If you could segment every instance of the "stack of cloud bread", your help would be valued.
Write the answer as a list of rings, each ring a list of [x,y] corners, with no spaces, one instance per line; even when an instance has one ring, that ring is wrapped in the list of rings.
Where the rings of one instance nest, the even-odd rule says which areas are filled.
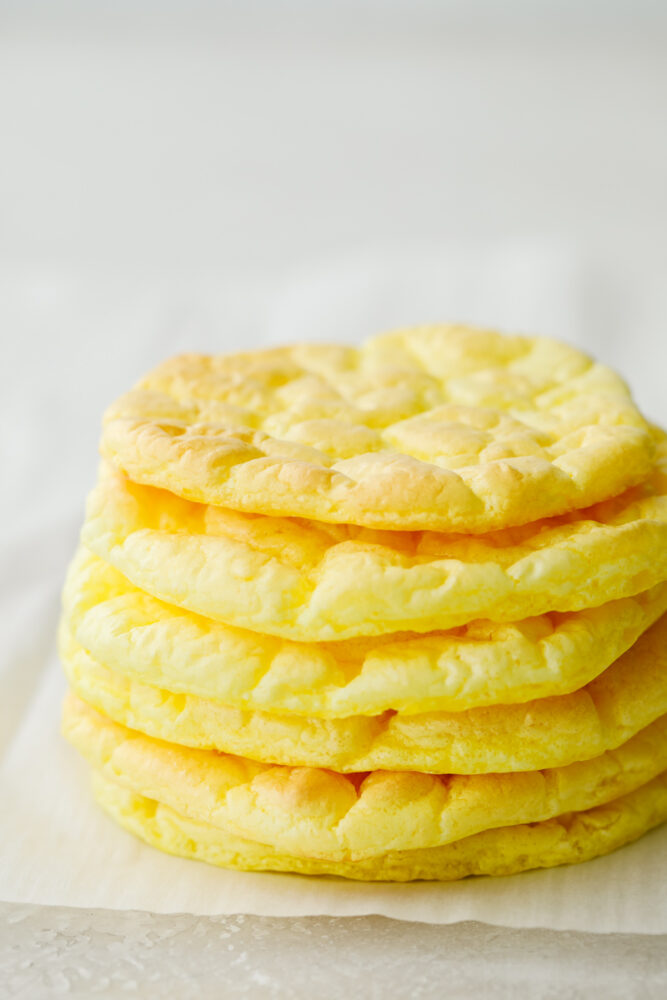
[[[307,345],[222,356],[187,355],[164,362],[106,414],[101,448],[104,462],[65,588],[60,650],[71,688],[65,705],[64,732],[93,768],[95,796],[117,822],[162,850],[228,867],[333,874],[365,880],[454,879],[473,874],[501,874],[586,860],[632,841],[667,818],[667,448],[663,434],[643,421],[620,377],[569,346],[552,341],[442,325],[376,336],[360,348]]]

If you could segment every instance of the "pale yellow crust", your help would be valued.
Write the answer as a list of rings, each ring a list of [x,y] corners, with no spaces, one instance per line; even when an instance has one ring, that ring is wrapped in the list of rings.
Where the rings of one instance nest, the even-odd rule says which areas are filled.
[[[545,338],[514,336],[456,326],[415,328],[374,338],[359,349],[313,344],[221,356],[183,355],[163,363],[107,411],[101,452],[134,481],[163,488],[190,499],[240,510],[386,528],[429,529],[479,533],[563,513],[606,499],[641,481],[649,473],[652,439],[621,378],[573,348]]]
[[[456,713],[430,713],[406,716],[389,712],[380,716],[325,720],[236,709],[195,695],[175,694],[116,673],[96,662],[63,630],[61,637],[61,658],[70,683],[81,698],[118,722],[158,738],[192,747],[210,748],[273,763],[323,767],[346,773],[380,769],[473,774],[500,771],[521,771],[561,766],[596,756],[619,745],[667,711],[667,615],[613,665],[581,691],[517,705],[484,707]]]
[[[64,705],[63,733],[96,770],[133,791],[166,804],[178,812],[243,837],[294,855],[352,861],[384,854],[391,850],[411,850],[440,846],[491,828],[543,821],[567,812],[592,808],[630,792],[654,778],[667,768],[667,717],[661,719],[616,750],[588,762],[557,769],[502,775],[431,776],[414,772],[379,771],[353,778],[318,769],[263,766],[242,758],[186,748],[152,739],[116,724],[70,694]]]
[[[226,868],[236,868],[246,871],[296,872],[305,875],[332,875],[369,882],[407,882],[419,879],[448,882],[474,875],[511,875],[534,868],[553,868],[558,865],[575,864],[611,853],[667,820],[667,778],[664,774],[633,792],[603,806],[540,823],[485,831],[444,846],[412,851],[394,851],[379,857],[355,861],[335,861],[284,854],[258,843],[238,837],[209,824],[189,819],[159,802],[137,794],[97,774],[93,774],[93,790],[98,802],[117,823],[152,846],[168,853]]]
[[[480,621],[450,632],[380,637],[323,644],[297,643],[228,626],[161,602],[134,587],[116,570],[82,547],[75,556],[64,589],[64,619],[74,639],[98,661],[120,674],[173,692],[196,695],[238,708],[328,718],[379,714],[392,709],[404,714],[440,711],[461,711],[490,704],[516,703],[576,691],[598,675],[632,645],[642,633],[667,610],[667,583],[644,593],[595,608],[502,624]]]
[[[160,599],[227,624],[300,641],[326,641],[403,631],[422,632],[455,628],[482,617],[494,621],[516,621],[554,611],[565,612],[593,607],[640,593],[667,579],[667,446],[663,437],[658,448],[658,461],[649,482],[619,497],[575,514],[479,537],[408,532],[386,532],[293,519],[249,515],[183,500],[165,491],[132,483],[107,466],[89,499],[82,539],[84,544],[143,590]]]
[[[352,861],[307,858],[283,853],[256,842],[236,836],[211,824],[190,819],[161,803],[137,794],[98,774],[93,774],[93,789],[98,802],[115,821],[149,844],[174,855],[204,861],[221,867],[244,870],[288,872],[315,875],[333,875],[364,881],[456,880],[473,875],[508,875],[531,869],[579,863],[607,854],[633,841],[667,820],[667,775],[663,774],[640,788],[605,805],[539,823],[489,830],[441,847],[419,850],[393,851],[382,856]]]
[[[171,854],[206,862],[224,868],[236,868],[246,871],[296,872],[305,875],[333,875],[369,882],[407,882],[420,879],[447,882],[473,875],[511,875],[534,868],[553,868],[558,865],[575,864],[611,853],[667,820],[667,775],[661,775],[636,790],[603,806],[539,823],[488,830],[444,846],[420,850],[396,851],[377,857],[354,861],[335,861],[284,854],[260,843],[239,837],[210,824],[187,818],[166,805],[133,792],[98,774],[93,774],[93,790],[98,802],[116,822],[152,846]]]

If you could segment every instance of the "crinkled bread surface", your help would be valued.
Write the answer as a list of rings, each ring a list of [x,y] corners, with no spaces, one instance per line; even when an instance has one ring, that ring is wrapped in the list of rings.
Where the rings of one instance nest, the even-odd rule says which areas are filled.
[[[372,531],[347,525],[331,525],[295,519],[255,516],[186,501],[166,491],[138,485],[106,466],[89,500],[82,538],[84,544],[147,593],[210,618],[247,629],[302,641],[325,641],[403,631],[424,632],[458,627],[479,618],[510,622],[547,613],[579,610],[635,595],[667,579],[667,444],[663,437],[651,479],[632,491],[582,512],[484,536],[445,535],[429,532]]]
[[[574,349],[551,341],[443,325],[383,335],[358,348],[305,345],[211,358],[191,354],[163,363],[109,409],[103,424],[101,469],[64,590],[58,647],[71,690],[64,705],[63,732],[90,765],[96,799],[122,826],[164,851],[233,868],[336,875],[365,880],[452,879],[579,862],[621,847],[667,818],[667,434],[644,423],[619,376]]]
[[[178,744],[221,750],[268,762],[327,767],[343,772],[389,769],[467,774],[540,769],[588,759],[619,745],[667,711],[667,614],[637,641],[629,651],[586,687],[567,695],[545,698],[522,704],[486,706],[462,712],[407,715],[393,713],[328,720],[233,708],[195,695],[172,692],[143,683],[99,664],[63,628],[60,644],[62,661],[72,689],[109,717],[132,728]]]
[[[652,436],[618,375],[573,348],[546,338],[514,336],[456,326],[419,328],[372,338],[360,348],[310,344],[220,356],[184,355],[165,362],[107,410],[102,441],[103,453],[134,481],[167,489],[192,500],[248,511],[378,527],[401,527],[478,533],[556,515],[606,499],[641,481],[650,471]]]
[[[155,800],[142,796],[95,772],[93,776],[94,794],[102,807],[122,826],[151,845],[169,853],[227,868],[255,871],[292,872],[311,875],[334,875],[353,880],[403,882],[412,880],[451,881],[472,876],[502,876],[533,869],[580,863],[611,852],[630,843],[667,820],[667,774],[663,774],[632,792],[605,805],[580,812],[568,813],[549,821],[486,831],[441,847],[390,852],[371,858],[352,861],[340,861],[283,854],[270,846],[235,836],[207,822],[192,819]]]
[[[380,771],[346,777],[326,770],[265,765],[242,757],[191,749],[152,739],[109,720],[72,695],[65,703],[64,732],[95,770],[138,793],[164,803],[195,820],[203,820],[239,836],[271,845],[290,854],[345,860],[376,856],[391,850],[418,849],[442,845],[490,828],[535,822],[606,803],[647,783],[667,768],[667,717],[662,717],[612,753],[566,767],[509,774],[475,775],[427,775],[415,772]]]
[[[600,674],[628,649],[650,625],[667,611],[667,584],[662,583],[648,591],[595,608],[566,613],[553,613],[511,623],[476,621],[456,630],[407,635],[403,634],[327,643],[299,643],[229,626],[157,600],[133,585],[110,565],[82,547],[72,562],[63,594],[64,620],[72,638],[98,661],[114,671],[176,693],[196,695],[235,707],[326,718],[360,715],[378,716],[389,709],[407,714],[437,711],[460,711],[480,706],[515,703],[575,691]]]

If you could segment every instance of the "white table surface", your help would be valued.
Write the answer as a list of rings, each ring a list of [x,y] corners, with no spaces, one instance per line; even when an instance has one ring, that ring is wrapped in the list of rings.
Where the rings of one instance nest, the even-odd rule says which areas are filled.
[[[112,21],[104,3],[97,19],[74,5],[23,4],[9,4],[0,39],[0,111],[5,139],[0,163],[0,443],[8,488],[0,494],[0,553],[4,561],[76,514],[93,474],[99,412],[105,403],[163,354],[188,346],[206,349],[323,330],[351,315],[347,302],[326,288],[327,273],[346,271],[349,297],[361,295],[350,275],[372,265],[363,248],[441,247],[439,290],[412,284],[412,301],[426,313],[528,327],[578,341],[624,369],[649,415],[667,422],[664,387],[667,318],[664,94],[667,88],[663,23],[640,17],[598,24],[569,13],[570,20],[488,25],[402,18],[347,20],[230,22],[175,14],[157,25],[152,17]],[[666,938],[496,928],[476,923],[437,927],[373,919],[160,916],[3,904],[0,908],[0,996],[303,997],[561,996],[662,997],[667,991]],[[570,293],[562,305],[540,312],[540,291],[517,290],[517,276],[546,273],[529,267],[534,252]],[[385,310],[363,314],[352,334],[392,322],[392,281],[385,282]],[[317,330],[304,290],[323,281],[331,305]],[[510,260],[507,295],[499,294],[498,260]],[[490,290],[472,276],[493,273]],[[66,20],[57,15],[59,6],[77,9]],[[11,592],[2,607],[11,615]]]
[[[376,917],[337,918],[317,917],[287,919],[251,916],[209,917],[70,910],[0,904],[0,996],[21,1000],[37,1000],[49,996],[139,996],[159,1000],[213,1000],[219,998],[345,1000],[356,997],[403,1000],[483,998],[487,1000],[512,1000],[516,998],[588,1000],[594,992],[610,1000],[662,1000],[667,992],[667,966],[664,937],[634,935],[600,935],[532,929],[516,930],[469,922],[448,926],[417,924]]]

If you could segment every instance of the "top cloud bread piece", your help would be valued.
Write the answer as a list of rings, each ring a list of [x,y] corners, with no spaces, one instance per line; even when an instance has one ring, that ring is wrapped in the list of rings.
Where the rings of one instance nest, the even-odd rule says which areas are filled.
[[[182,355],[162,364],[107,410],[101,453],[134,482],[166,489],[187,499],[242,511],[380,528],[482,533],[562,514],[607,499],[642,481],[650,472],[653,440],[621,377],[571,347],[546,338],[511,336],[458,326],[432,326],[380,335],[358,348],[312,344],[219,356]]]

